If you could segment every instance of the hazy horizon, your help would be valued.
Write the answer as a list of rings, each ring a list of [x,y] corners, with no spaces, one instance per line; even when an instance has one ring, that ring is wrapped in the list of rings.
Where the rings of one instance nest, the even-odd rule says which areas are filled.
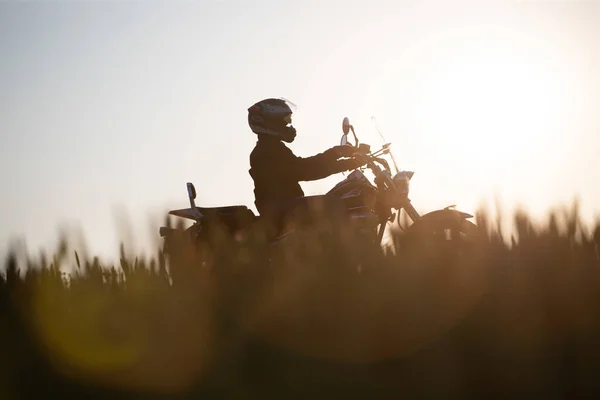
[[[150,243],[149,215],[162,222],[165,210],[187,207],[185,182],[194,181],[198,194],[197,203],[206,206],[245,204],[255,211],[248,159],[256,139],[246,124],[246,109],[261,98],[285,96],[299,106],[293,120],[299,135],[290,148],[301,157],[321,152],[339,142],[342,117],[349,116],[361,138],[375,137],[370,118],[375,115],[402,169],[415,171],[409,196],[420,213],[455,204],[462,211],[475,212],[479,204],[499,195],[507,211],[521,202],[537,217],[550,208],[580,197],[583,217],[590,223],[599,209],[600,104],[600,2],[488,1],[469,2],[309,1],[294,3],[258,1],[206,1],[72,2],[0,2],[0,149],[0,183],[3,189],[1,213],[0,255],[13,235],[25,238],[30,251],[54,245],[58,224],[80,225],[91,253],[109,257],[118,251],[119,233],[114,213],[129,213],[138,246]],[[307,194],[323,193],[343,177],[339,175],[302,185]]]

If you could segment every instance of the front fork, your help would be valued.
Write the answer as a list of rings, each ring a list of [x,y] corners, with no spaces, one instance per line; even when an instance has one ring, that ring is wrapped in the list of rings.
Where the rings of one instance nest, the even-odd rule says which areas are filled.
[[[412,204],[410,200],[407,197],[402,199],[399,205],[398,212],[402,209],[404,209],[414,223],[415,222],[420,218],[419,214]]]
[[[386,222],[389,220],[393,221],[395,219],[399,219],[400,212],[403,208],[414,223],[420,218],[419,214],[412,204],[408,198],[403,198],[400,203],[397,207],[397,213],[394,219],[392,215],[391,219],[386,218],[385,220],[380,222],[379,229],[377,233],[377,242],[381,243],[386,226]]]

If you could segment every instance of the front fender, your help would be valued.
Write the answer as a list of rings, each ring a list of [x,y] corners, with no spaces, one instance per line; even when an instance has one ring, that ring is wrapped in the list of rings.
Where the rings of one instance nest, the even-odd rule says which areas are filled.
[[[447,208],[433,211],[423,215],[408,228],[409,233],[422,230],[429,230],[431,226],[449,225],[454,223],[459,224],[466,219],[473,218],[473,215],[453,209]]]
[[[453,219],[460,218],[464,219],[473,218],[473,215],[451,208],[452,206],[446,208],[430,212],[421,216],[420,220],[426,219],[430,220],[445,219]]]

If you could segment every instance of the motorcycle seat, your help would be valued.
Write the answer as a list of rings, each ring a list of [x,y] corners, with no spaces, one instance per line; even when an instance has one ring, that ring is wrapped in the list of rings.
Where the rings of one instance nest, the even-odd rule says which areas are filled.
[[[236,205],[232,206],[208,207],[196,207],[201,214],[209,215],[213,215],[215,214],[220,215],[224,215],[239,214],[243,213],[247,214],[250,213],[254,214],[250,209],[243,205]]]
[[[243,205],[236,205],[234,206],[208,207],[196,207],[199,212],[203,214],[205,219],[209,226],[215,221],[225,225],[229,231],[232,234],[240,230],[249,228],[256,221],[257,217],[251,209]]]

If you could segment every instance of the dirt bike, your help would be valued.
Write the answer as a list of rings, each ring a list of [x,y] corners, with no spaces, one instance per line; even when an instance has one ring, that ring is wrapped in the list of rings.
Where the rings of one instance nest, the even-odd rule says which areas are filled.
[[[324,195],[316,196],[306,196],[315,199],[322,197],[334,197],[341,201],[350,222],[366,239],[377,245],[381,244],[384,233],[389,223],[396,223],[404,232],[403,237],[421,243],[428,242],[432,244],[449,243],[451,247],[457,249],[461,243],[465,243],[478,235],[477,225],[467,220],[474,217],[467,213],[455,210],[453,205],[420,216],[408,197],[413,171],[398,170],[391,148],[391,143],[386,143],[376,151],[371,151],[370,145],[358,141],[354,128],[347,117],[342,122],[343,135],[339,144],[356,148],[355,156],[363,158],[364,166],[353,171]],[[185,229],[185,233],[199,245],[211,248],[210,238],[216,230],[227,237],[230,242],[238,242],[249,233],[261,218],[245,205],[236,205],[220,207],[199,207],[195,205],[196,191],[193,183],[187,182],[187,188],[190,208],[171,210],[168,214],[194,221],[193,225]],[[163,225],[160,229],[160,234],[165,240],[165,254],[170,238],[174,236],[175,229]],[[412,222],[406,229],[400,226],[400,211],[404,211]],[[289,232],[271,241],[271,245],[278,244],[286,238]],[[390,156],[394,168],[393,172],[384,156]],[[373,183],[365,174],[365,169],[369,169],[373,176]],[[355,142],[351,145],[349,137],[351,131]]]

